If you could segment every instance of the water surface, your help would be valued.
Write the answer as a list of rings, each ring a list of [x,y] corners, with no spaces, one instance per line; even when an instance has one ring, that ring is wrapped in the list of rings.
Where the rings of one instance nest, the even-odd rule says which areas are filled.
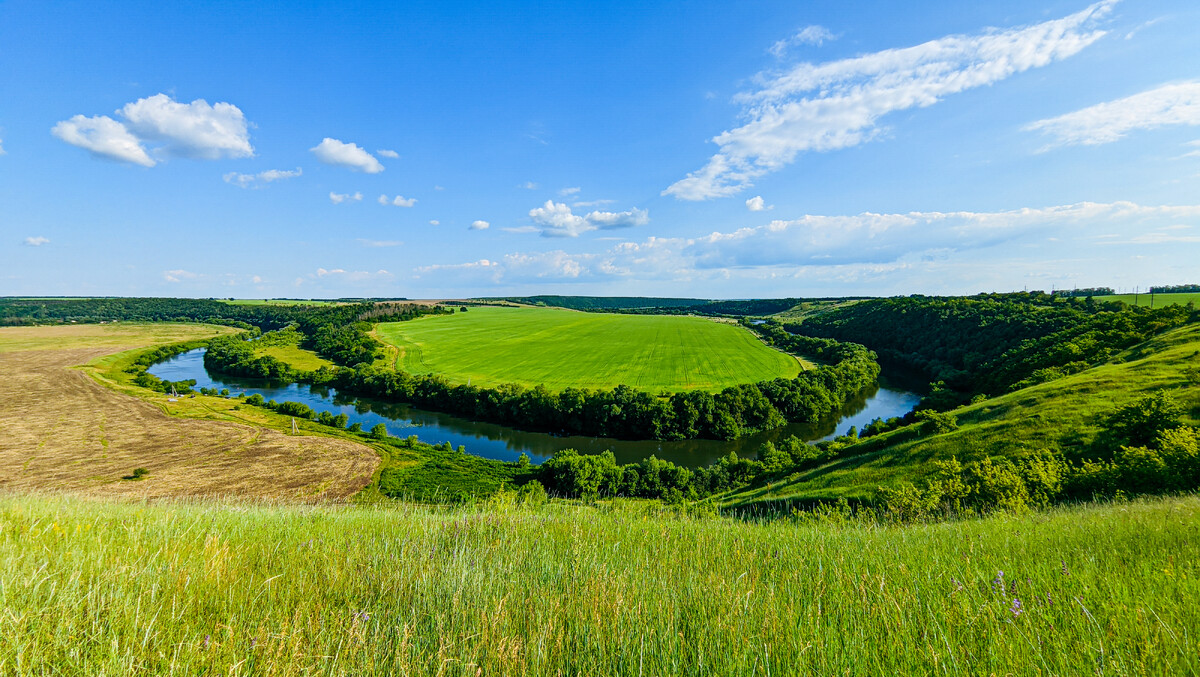
[[[577,436],[562,436],[518,430],[497,424],[476,422],[447,414],[425,410],[408,405],[340,393],[333,388],[232,376],[208,372],[203,365],[204,349],[196,349],[156,364],[148,370],[156,376],[173,381],[195,379],[198,387],[227,388],[234,394],[260,394],[267,400],[302,402],[315,410],[348,415],[350,423],[360,423],[365,430],[383,422],[391,435],[401,437],[416,435],[421,441],[432,444],[448,442],[453,446],[464,445],[469,453],[502,461],[516,461],[521,453],[527,453],[533,463],[540,463],[559,449],[572,448],[588,454],[611,450],[620,464],[637,462],[651,455],[690,467],[705,466],[732,451],[743,457],[752,457],[765,441],[779,441],[793,434],[806,441],[826,439],[846,432],[852,425],[860,428],[874,418],[887,418],[906,414],[921,398],[917,394],[883,385],[860,393],[837,415],[816,424],[791,424],[782,428],[728,442],[712,440],[665,441],[633,441]]]

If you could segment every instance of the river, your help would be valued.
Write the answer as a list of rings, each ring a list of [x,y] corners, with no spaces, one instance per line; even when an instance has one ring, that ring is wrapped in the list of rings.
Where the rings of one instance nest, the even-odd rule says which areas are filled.
[[[619,463],[635,463],[651,455],[689,467],[704,466],[733,451],[744,457],[752,457],[765,441],[779,441],[793,434],[806,441],[830,439],[854,426],[860,427],[874,419],[905,415],[921,399],[918,394],[884,384],[861,393],[836,416],[816,424],[790,424],[782,428],[728,442],[713,440],[663,441],[634,441],[528,432],[496,424],[481,423],[446,414],[419,409],[408,405],[338,393],[336,389],[302,384],[289,384],[209,373],[203,365],[204,349],[196,349],[153,365],[148,371],[156,376],[173,381],[195,379],[198,387],[227,388],[234,394],[260,394],[267,400],[302,402],[315,410],[348,415],[350,423],[360,423],[365,430],[383,422],[392,436],[406,437],[415,434],[421,441],[432,444],[448,442],[455,447],[462,445],[472,454],[502,461],[515,461],[525,452],[536,465],[560,449],[573,448],[588,454],[611,450]]]

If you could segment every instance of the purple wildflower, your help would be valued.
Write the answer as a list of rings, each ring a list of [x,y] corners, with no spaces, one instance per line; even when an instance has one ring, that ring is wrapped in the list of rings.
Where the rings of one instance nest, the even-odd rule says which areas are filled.
[[[206,635],[203,642],[203,645],[205,649],[209,648],[211,640],[211,635]]]
[[[993,579],[992,584],[993,589],[997,590],[1003,594],[1006,594],[1006,589],[1003,576],[1004,576],[1004,572],[999,570],[997,576]]]
[[[1023,612],[1023,606],[1020,600],[1014,597],[1010,606],[1010,610],[1014,616],[1020,616]]]

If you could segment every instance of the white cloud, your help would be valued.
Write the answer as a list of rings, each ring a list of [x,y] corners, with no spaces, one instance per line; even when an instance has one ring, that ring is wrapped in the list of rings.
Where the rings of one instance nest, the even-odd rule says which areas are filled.
[[[360,238],[356,240],[365,247],[374,248],[380,248],[400,246],[404,244],[403,241],[395,240],[375,240]]]
[[[487,230],[490,226],[490,222],[483,220],[475,220],[469,227],[470,230]]]
[[[146,150],[146,145],[153,145],[153,152],[159,156],[177,156],[198,159],[240,158],[253,156],[254,150],[249,141],[248,123],[242,111],[233,104],[221,102],[211,105],[201,98],[185,104],[177,102],[167,95],[160,93],[125,105],[116,112],[125,122],[101,115],[89,117],[78,115],[56,124],[51,132],[63,141],[90,151],[96,156],[150,167],[156,164]]]
[[[257,275],[253,275],[250,281],[254,284],[260,284],[264,282],[264,280],[261,276]]]
[[[505,232],[519,234],[539,233],[541,229],[535,226],[529,225],[528,226],[508,227],[500,229]]]
[[[24,238],[23,243],[28,246],[41,246],[50,242],[50,240],[43,236],[32,236]]]
[[[235,105],[225,102],[210,105],[201,98],[187,104],[177,102],[162,93],[126,105],[118,112],[125,118],[128,129],[144,141],[162,142],[160,150],[168,154],[199,159],[240,158],[253,156],[254,150],[249,141],[248,124],[243,112]]]
[[[393,159],[397,159],[400,157],[399,153],[393,150],[387,149],[381,149],[376,151],[378,155],[389,158]]]
[[[791,47],[802,45],[812,45],[821,46],[824,42],[834,40],[837,36],[823,26],[817,25],[811,25],[800,30],[791,37],[778,41],[769,48],[768,52],[779,59],[783,58]]]
[[[616,202],[612,199],[596,199],[598,200],[582,201],[577,201],[572,203],[572,207],[579,208],[584,208],[600,206],[604,206]]]
[[[361,192],[356,192],[353,194],[341,194],[330,191],[329,196],[330,201],[335,205],[350,201],[361,201],[363,197]]]
[[[106,116],[86,117],[82,115],[76,115],[68,120],[58,122],[51,130],[53,135],[69,144],[85,149],[98,157],[136,164],[147,167],[153,167],[156,163],[147,153],[140,140],[135,136],[121,123]]]
[[[777,220],[761,226],[691,238],[648,238],[640,242],[621,242],[602,253],[517,252],[489,262],[429,266],[417,270],[421,275],[453,270],[459,275],[474,271],[484,276],[480,281],[510,284],[548,280],[610,282],[618,280],[672,283],[723,279],[732,276],[748,279],[813,278],[859,282],[900,270],[977,266],[979,261],[1003,260],[1005,266],[1032,269],[1049,258],[1030,259],[1025,247],[1054,247],[1072,257],[1113,244],[1163,249],[1200,241],[1192,229],[1200,226],[1200,206],[1144,206],[1128,202],[1086,203],[993,212],[922,212],[844,215],[807,215],[795,220]],[[1002,282],[1006,277],[993,266],[986,271]],[[972,279],[973,271],[960,272],[958,280]],[[455,277],[456,283],[470,284],[471,278]]]
[[[765,205],[765,200],[760,196],[756,196],[744,201],[749,211],[756,212],[773,209],[774,205]]]
[[[176,269],[163,272],[164,280],[170,283],[178,283],[184,280],[193,280],[201,277],[199,274],[181,269]]]
[[[3,141],[4,140],[0,139],[0,156],[6,155],[6,152],[3,147]]]
[[[520,185],[517,187],[529,190],[536,190],[539,188],[539,184],[532,181],[528,181]]]
[[[381,194],[378,200],[379,204],[384,205],[391,205],[403,207],[413,207],[417,201],[415,198],[405,198],[402,196],[398,195],[393,199],[387,198],[389,196]]]
[[[622,212],[612,212],[594,211],[584,215],[576,215],[568,205],[548,200],[543,206],[530,210],[529,215],[544,237],[577,237],[584,233],[599,229],[609,230],[643,225],[649,222],[647,210],[635,209]]]
[[[354,143],[345,143],[336,139],[325,137],[321,143],[310,149],[322,163],[331,165],[345,167],[352,170],[372,174],[382,172],[385,168],[375,157]]]
[[[559,196],[568,197],[578,194],[581,190],[581,187],[567,187],[558,191]]]
[[[684,200],[702,200],[732,195],[750,186],[755,178],[790,165],[799,153],[832,151],[865,143],[879,134],[879,118],[893,112],[933,105],[948,95],[995,83],[1012,75],[1073,56],[1106,34],[1093,25],[1110,10],[1117,0],[1104,0],[1067,17],[1021,28],[988,31],[975,36],[953,35],[911,47],[888,50],[820,64],[802,63],[781,71],[756,75],[757,88],[735,96],[746,122],[711,139],[720,149],[706,165],[662,191]]]
[[[302,167],[294,170],[268,170],[254,174],[249,174],[230,172],[223,175],[224,181],[238,186],[242,188],[259,188],[262,184],[302,176]]]
[[[433,226],[438,226],[440,225],[440,221],[435,219],[429,221],[429,224]]]
[[[1099,104],[1057,117],[1038,121],[1023,127],[1027,131],[1039,131],[1056,138],[1047,148],[1064,145],[1098,145],[1117,141],[1132,131],[1175,125],[1200,126],[1200,80],[1166,85],[1128,97]]]

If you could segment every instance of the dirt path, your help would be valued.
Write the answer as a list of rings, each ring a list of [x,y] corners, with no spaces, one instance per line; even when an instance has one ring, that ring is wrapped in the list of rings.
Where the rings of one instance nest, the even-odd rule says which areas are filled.
[[[172,418],[153,404],[106,389],[73,366],[121,349],[114,347],[0,352],[0,489],[48,489],[114,496],[245,496],[308,500],[333,499],[349,496],[368,484],[380,458],[369,448],[352,442],[320,437],[291,437],[272,430],[222,422]],[[139,481],[121,480],[139,466],[150,470],[149,476]]]

